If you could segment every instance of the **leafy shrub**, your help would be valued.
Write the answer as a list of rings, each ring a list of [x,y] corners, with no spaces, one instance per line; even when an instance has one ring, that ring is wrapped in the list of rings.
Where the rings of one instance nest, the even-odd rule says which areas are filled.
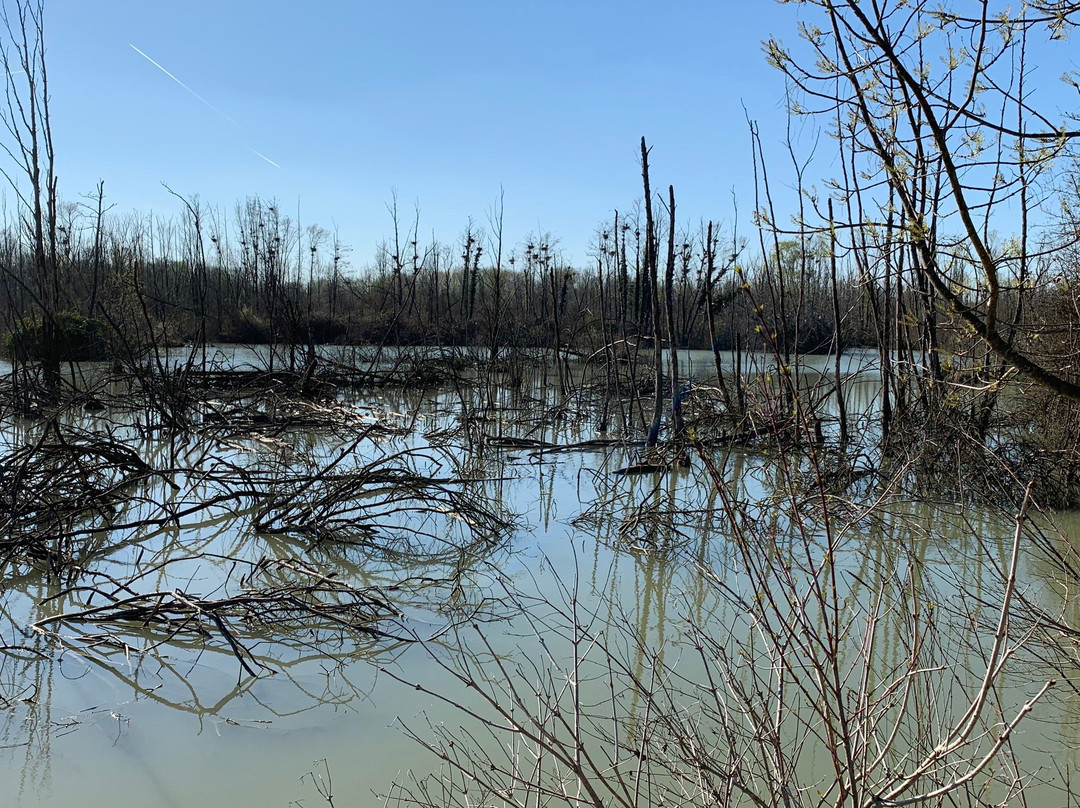
[[[63,361],[94,361],[108,358],[107,324],[99,318],[89,318],[77,312],[68,310],[58,313],[52,322],[38,315],[22,318],[6,337],[5,344],[8,355],[24,359],[42,360],[47,358],[49,337],[53,339],[53,358]],[[48,334],[54,329],[46,328],[47,323],[55,326],[54,334]]]

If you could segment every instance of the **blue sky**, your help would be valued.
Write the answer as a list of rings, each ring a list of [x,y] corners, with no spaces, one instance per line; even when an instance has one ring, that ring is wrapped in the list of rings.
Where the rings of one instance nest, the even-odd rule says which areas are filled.
[[[161,184],[225,209],[251,194],[276,200],[286,212],[299,208],[301,222],[337,229],[358,268],[370,263],[378,242],[392,231],[387,206],[395,189],[404,217],[420,206],[421,234],[452,243],[472,218],[480,225],[503,189],[507,236],[515,241],[534,231],[551,231],[574,263],[583,265],[596,227],[640,196],[638,142],[643,134],[651,144],[654,188],[675,184],[681,218],[732,220],[732,189],[737,194],[744,233],[753,204],[747,114],[760,122],[780,203],[790,205],[790,161],[783,147],[786,118],[783,78],[762,59],[760,42],[773,34],[794,44],[800,8],[764,0],[660,3],[563,0],[447,3],[430,0],[287,3],[276,0],[186,0],[182,3],[111,0],[46,0],[48,57],[61,194],[70,199],[92,191],[100,179],[117,210],[178,214],[179,206]],[[133,44],[208,102],[201,102],[134,50]],[[833,174],[827,149],[810,177]],[[801,148],[810,150],[816,133],[800,128]]]
[[[640,193],[638,141],[644,134],[652,145],[655,185],[675,184],[681,211],[692,217],[732,218],[731,188],[738,187],[743,212],[750,211],[748,138],[743,106],[783,138],[783,80],[760,57],[760,41],[772,34],[795,35],[794,9],[770,2],[657,4],[636,2],[313,2],[303,6],[271,0],[188,0],[184,3],[46,0],[47,36],[55,135],[62,194],[69,198],[92,191],[100,178],[115,209],[176,213],[179,207],[160,184],[228,208],[249,194],[275,199],[289,212],[300,206],[302,222],[334,227],[353,248],[353,265],[364,265],[391,228],[386,207],[395,189],[404,212],[420,207],[422,232],[452,242],[472,217],[479,224],[504,188],[507,234],[515,239],[537,230],[551,231],[575,263],[583,263],[594,229],[617,208],[626,209]],[[134,44],[223,114],[200,102],[132,49]],[[261,152],[281,167],[273,167],[250,150]]]

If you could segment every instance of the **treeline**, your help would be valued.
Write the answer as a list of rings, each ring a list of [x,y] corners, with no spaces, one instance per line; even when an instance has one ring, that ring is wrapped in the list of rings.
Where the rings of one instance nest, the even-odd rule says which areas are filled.
[[[370,265],[356,270],[348,262],[349,249],[317,226],[300,229],[275,203],[251,197],[228,215],[184,199],[182,216],[170,220],[97,216],[98,206],[67,205],[57,231],[57,251],[42,270],[23,232],[8,226],[0,234],[0,323],[9,335],[8,344],[40,359],[40,323],[51,318],[65,335],[64,358],[75,352],[122,356],[157,339],[176,344],[202,341],[300,345],[328,343],[546,347],[594,348],[616,339],[652,339],[656,333],[640,215],[616,216],[597,231],[588,266],[570,266],[548,233],[503,246],[500,236],[470,224],[456,241],[421,244],[411,235],[382,244]],[[957,349],[957,326],[919,270],[917,259],[899,221],[891,228],[846,229],[843,242],[821,231],[797,240],[777,238],[758,250],[722,237],[712,224],[675,233],[672,299],[674,341],[682,349],[780,348],[784,353],[822,353],[854,347],[880,347],[908,354],[926,352],[927,367],[937,374],[941,349]],[[1024,262],[1005,285],[1002,305],[1011,340],[1026,330],[1041,330],[1044,339],[1071,331],[1070,277],[1076,274],[1075,253],[1054,249]],[[947,259],[959,266],[975,260],[952,243]],[[653,238],[667,242],[666,222],[661,222]]]
[[[651,287],[645,266],[643,224],[637,215],[617,217],[598,231],[589,265],[571,266],[548,233],[503,246],[499,235],[470,225],[456,241],[419,244],[413,234],[387,241],[367,267],[350,267],[347,248],[319,227],[301,228],[273,202],[251,197],[228,215],[183,199],[181,215],[172,220],[98,215],[104,204],[64,206],[54,254],[41,266],[21,230],[10,226],[0,233],[0,315],[9,350],[36,359],[44,359],[48,325],[55,325],[61,360],[136,356],[151,345],[211,342],[312,345],[325,343],[545,347],[556,345],[590,351],[614,339],[652,340],[656,334]],[[780,241],[772,256],[753,258],[743,245],[725,244],[709,229],[679,231],[672,286],[676,344],[683,348],[767,347],[763,323],[793,352],[823,352],[835,349],[837,302],[841,316],[840,347],[877,345],[873,317],[873,279],[860,277],[849,261],[832,278],[827,244]]]
[[[10,226],[0,232],[0,318],[10,356],[31,360],[138,359],[153,347],[214,342],[283,345],[309,349],[318,344],[445,345],[566,349],[584,353],[621,341],[648,346],[657,335],[683,349],[774,350],[784,357],[868,347],[881,350],[884,382],[902,407],[905,387],[897,378],[913,374],[942,384],[959,357],[965,357],[965,372],[977,375],[988,359],[920,269],[920,257],[902,220],[883,226],[809,229],[797,239],[769,238],[752,247],[707,223],[693,230],[654,221],[653,242],[671,247],[665,261],[671,287],[651,283],[640,204],[597,229],[589,265],[570,266],[549,233],[504,245],[499,222],[487,230],[470,223],[456,241],[419,244],[416,221],[402,235],[397,222],[369,265],[356,270],[348,261],[349,249],[316,225],[302,229],[273,202],[250,197],[229,214],[183,198],[176,218],[109,217],[101,190],[93,204],[58,206],[55,252],[40,256],[22,228]],[[997,315],[1006,341],[1049,357],[1069,355],[1076,330],[1076,252],[1062,247],[1003,262]],[[939,254],[955,268],[954,281],[978,296],[981,286],[964,243],[941,241]],[[670,326],[656,319],[670,309]]]

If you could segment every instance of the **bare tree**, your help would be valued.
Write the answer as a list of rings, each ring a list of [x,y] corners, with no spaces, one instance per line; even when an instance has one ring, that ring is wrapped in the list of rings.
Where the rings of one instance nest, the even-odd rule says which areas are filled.
[[[387,804],[464,807],[469,805],[690,806],[758,806],[762,808],[898,808],[910,805],[1004,806],[1019,801],[1033,778],[1021,770],[1011,748],[1011,736],[1056,682],[1017,660],[1030,635],[1016,626],[1020,547],[1032,538],[1027,499],[1014,517],[992,523],[1009,550],[980,546],[999,589],[974,591],[948,563],[935,568],[920,547],[934,534],[881,502],[841,504],[826,492],[820,472],[808,491],[798,486],[796,464],[780,461],[776,470],[782,488],[775,498],[752,505],[739,497],[738,469],[725,470],[704,450],[699,454],[711,484],[710,502],[695,519],[722,535],[695,551],[682,603],[651,604],[667,611],[658,623],[644,617],[649,604],[595,602],[582,581],[559,579],[553,595],[532,598],[500,575],[502,603],[516,605],[519,631],[542,638],[538,652],[506,647],[502,635],[522,635],[463,623],[454,634],[456,653],[427,644],[437,675],[430,681],[387,665],[383,672],[459,712],[464,724],[451,720],[406,722],[406,731],[444,764],[432,776],[397,783]],[[915,541],[889,541],[882,531],[890,524]],[[668,635],[670,614],[679,610],[678,630]],[[670,571],[678,566],[671,558],[653,559]],[[1005,677],[1020,690],[1004,696]],[[979,660],[958,677],[964,659]],[[859,528],[874,513],[868,533]]]
[[[47,393],[53,397],[58,393],[60,381],[60,340],[58,316],[62,306],[58,263],[57,214],[57,183],[50,114],[48,76],[45,59],[44,0],[5,0],[0,8],[0,66],[4,71],[4,101],[0,108],[0,120],[7,136],[0,146],[11,162],[0,170],[14,192],[19,203],[20,222],[30,250],[32,268],[29,276],[16,275],[13,280],[31,296],[39,319],[40,358],[44,367]]]
[[[821,24],[805,21],[800,32],[810,50],[797,53],[773,39],[767,45],[768,58],[806,94],[808,109],[834,115],[851,133],[846,145],[859,154],[858,169],[878,178],[878,218],[850,224],[881,226],[894,215],[915,270],[953,314],[1008,366],[1060,395],[1080,401],[1080,383],[1065,362],[1040,355],[1016,333],[1018,324],[1007,312],[1027,290],[1023,276],[1027,252],[993,242],[995,215],[1008,200],[1020,209],[1021,228],[1026,230],[1038,200],[1032,191],[1080,133],[1080,129],[1037,108],[1026,79],[1031,65],[1026,56],[1029,35],[1042,28],[1057,40],[1078,23],[1080,8],[1070,2],[1023,5],[1018,11],[983,0],[970,16],[932,2],[875,2],[813,0],[805,4],[819,7]],[[951,237],[945,229],[956,222]]]

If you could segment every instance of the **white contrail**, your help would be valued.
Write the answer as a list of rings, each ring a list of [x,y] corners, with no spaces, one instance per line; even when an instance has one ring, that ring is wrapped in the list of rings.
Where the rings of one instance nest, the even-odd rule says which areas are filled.
[[[133,44],[129,43],[130,47],[137,53],[148,61],[193,96],[209,108],[240,130],[240,124],[199,94],[159,63]],[[245,146],[251,152],[276,168],[281,168],[279,164],[251,147]]]
[[[200,95],[167,69],[133,44],[128,43],[130,47],[205,105],[215,112],[223,117],[235,126],[239,127],[238,123]]]
[[[248,150],[268,163],[277,168],[282,168],[279,164],[260,152],[249,146],[248,145]]]

